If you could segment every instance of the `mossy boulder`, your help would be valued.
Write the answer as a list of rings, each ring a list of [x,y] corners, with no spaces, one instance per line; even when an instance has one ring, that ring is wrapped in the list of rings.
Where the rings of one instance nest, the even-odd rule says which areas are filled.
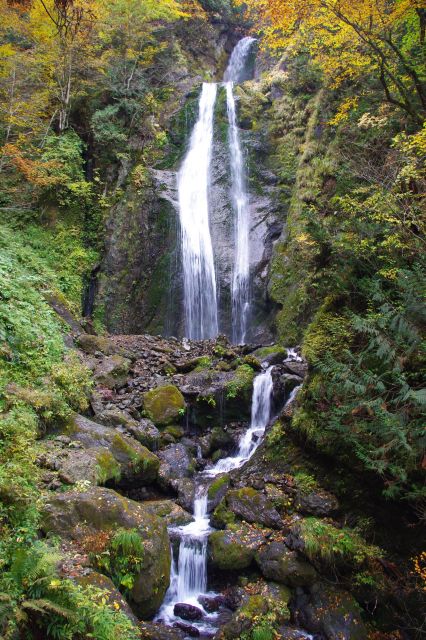
[[[266,585],[259,590],[258,585],[248,585],[250,591],[254,590],[259,592],[251,595],[246,594],[243,598],[243,604],[235,613],[229,622],[224,625],[215,637],[215,640],[234,640],[235,638],[246,637],[273,638],[278,637],[276,631],[278,627],[286,622],[290,618],[290,614],[287,605],[290,595],[288,591],[270,588]],[[247,632],[251,632],[249,637]]]
[[[185,411],[185,401],[183,396],[179,389],[173,385],[165,385],[152,389],[142,395],[144,409],[147,415],[156,425],[163,426],[169,425],[177,421]]]
[[[146,511],[160,518],[165,522],[167,526],[179,526],[188,524],[193,521],[193,516],[172,500],[168,499],[159,500],[145,501],[143,505]]]
[[[213,567],[222,570],[232,571],[241,570],[249,567],[252,563],[254,559],[255,551],[264,543],[265,539],[261,531],[257,530],[246,525],[244,525],[234,530],[216,531],[211,534],[209,538],[209,548],[210,560]]]
[[[123,386],[126,382],[128,378],[129,370],[131,364],[130,360],[120,355],[116,354],[104,358],[96,367],[94,374],[94,378],[98,384],[111,389],[117,388]]]
[[[128,484],[136,481],[141,484],[149,484],[157,479],[160,465],[159,459],[145,447],[134,439],[112,428],[103,426],[75,413],[65,431],[74,441],[80,443],[83,450],[94,459],[98,469],[97,483],[102,484],[109,480],[114,480],[118,483]],[[68,474],[73,482],[79,479],[90,479],[86,477],[76,477],[72,480],[72,474],[76,475],[77,463],[82,454],[78,452],[69,450]],[[74,473],[72,466],[74,457],[76,461]],[[66,464],[62,462],[62,467]]]
[[[277,528],[281,528],[282,522],[280,515],[267,497],[261,492],[249,487],[229,491],[226,495],[226,503],[229,509],[239,518],[251,523],[257,523],[268,527]]]
[[[157,451],[160,445],[161,433],[151,420],[147,419],[142,419],[135,424],[129,425],[128,424],[127,429],[132,436],[139,442],[151,451]]]
[[[311,585],[317,580],[317,574],[313,566],[299,557],[297,553],[288,549],[284,543],[278,542],[273,542],[258,551],[255,556],[256,563],[265,578],[294,587],[303,587]]]
[[[180,440],[184,435],[185,433],[184,428],[178,425],[169,425],[169,426],[165,428],[164,432],[172,436],[175,440]]]
[[[113,355],[117,350],[114,344],[107,337],[82,333],[77,337],[76,342],[77,346],[83,351],[88,354],[92,355],[98,352],[107,355]]]
[[[226,529],[228,524],[234,524],[236,521],[236,517],[234,513],[228,509],[226,503],[225,499],[222,499],[211,515],[211,522],[212,526],[218,529]]]
[[[210,506],[213,505],[217,505],[222,499],[226,493],[229,486],[230,479],[228,474],[223,474],[216,478],[210,485],[208,489],[208,498]]]
[[[81,541],[87,537],[103,533],[112,534],[119,528],[137,530],[143,546],[143,563],[140,571],[135,577],[133,586],[128,597],[129,604],[136,615],[143,618],[154,615],[161,603],[169,584],[171,559],[169,539],[165,522],[151,513],[141,504],[126,498],[107,488],[94,487],[85,492],[69,491],[49,497],[42,510],[42,528],[45,533],[58,535],[63,538]]]
[[[254,351],[251,355],[259,361],[263,363],[265,362],[269,365],[276,365],[282,363],[285,358],[287,357],[287,353],[286,349],[279,345],[270,345],[272,346],[262,347]]]

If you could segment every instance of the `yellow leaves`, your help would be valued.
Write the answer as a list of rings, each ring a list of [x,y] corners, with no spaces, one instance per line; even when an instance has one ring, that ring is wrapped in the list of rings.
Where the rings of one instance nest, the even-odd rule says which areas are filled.
[[[359,100],[357,97],[348,98],[341,103],[338,110],[336,114],[328,123],[330,125],[335,126],[339,124],[348,120],[350,112],[356,108],[358,104]]]

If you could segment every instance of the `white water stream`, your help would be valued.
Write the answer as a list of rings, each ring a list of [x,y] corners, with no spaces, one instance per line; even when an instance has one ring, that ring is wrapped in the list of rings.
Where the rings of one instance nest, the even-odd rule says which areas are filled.
[[[199,106],[199,116],[191,136],[189,149],[178,175],[178,192],[181,233],[184,286],[185,336],[195,340],[215,337],[218,333],[218,325],[216,279],[212,243],[209,224],[209,211],[208,194],[213,137],[214,108],[217,92],[217,85],[212,83],[203,83]]]
[[[260,444],[266,428],[270,420],[273,387],[272,366],[265,371],[259,374],[254,381],[250,427],[241,438],[235,455],[220,460],[211,468],[200,475],[200,482],[197,487],[193,510],[194,519],[190,524],[172,529],[170,533],[180,538],[178,557],[173,559],[170,586],[156,619],[170,625],[178,619],[174,614],[174,605],[178,603],[187,603],[202,608],[198,600],[199,595],[207,595],[207,553],[208,537],[211,531],[208,509],[208,495],[209,480],[220,474],[239,468],[250,459]],[[214,631],[214,621],[217,615],[205,613],[203,623],[191,623],[205,634]]]
[[[231,190],[231,196],[234,213],[234,221],[235,253],[231,293],[232,305],[232,338],[234,343],[240,344],[245,342],[250,308],[250,283],[249,242],[250,220],[246,187],[246,179],[240,134],[237,121],[236,106],[234,91],[234,84],[244,79],[243,75],[246,61],[255,39],[250,37],[245,37],[237,44],[232,53],[224,78],[226,90],[229,127],[229,145],[232,183]]]

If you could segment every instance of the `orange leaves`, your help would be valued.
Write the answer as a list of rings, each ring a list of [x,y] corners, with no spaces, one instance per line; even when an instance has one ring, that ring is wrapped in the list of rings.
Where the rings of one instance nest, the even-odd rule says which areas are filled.
[[[46,187],[51,186],[57,183],[58,178],[50,174],[50,170],[58,167],[58,162],[54,161],[43,162],[26,157],[22,151],[15,144],[6,144],[3,148],[3,157],[8,158],[11,164],[32,184],[39,187]]]

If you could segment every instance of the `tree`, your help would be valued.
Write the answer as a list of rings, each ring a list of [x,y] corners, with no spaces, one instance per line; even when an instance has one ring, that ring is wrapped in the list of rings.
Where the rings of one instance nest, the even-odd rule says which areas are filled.
[[[346,79],[354,79],[363,74],[372,73],[380,81],[387,101],[408,113],[412,119],[421,122],[426,112],[425,57],[425,42],[426,16],[422,0],[356,0],[285,0],[246,0],[248,8],[264,35],[267,44],[274,48],[287,47],[294,51],[299,51],[307,48],[332,86],[337,87]]]

